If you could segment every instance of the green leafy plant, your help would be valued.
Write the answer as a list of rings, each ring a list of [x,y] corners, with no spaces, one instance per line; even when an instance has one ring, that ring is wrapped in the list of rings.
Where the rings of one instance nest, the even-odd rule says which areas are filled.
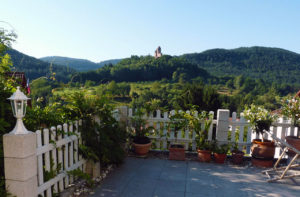
[[[62,168],[62,163],[59,163],[56,167],[57,168],[54,168],[55,166],[54,161],[51,157],[50,159],[50,169],[49,171],[45,169],[45,166],[43,167],[44,179],[45,182],[51,179],[56,177],[58,175]]]
[[[231,144],[226,144],[218,145],[217,139],[216,141],[215,139],[212,143],[213,151],[214,153],[221,154],[227,154],[231,147]]]
[[[149,136],[149,132],[152,130],[153,132],[154,127],[148,126],[147,127],[147,122],[144,116],[146,114],[147,110],[144,108],[141,108],[137,109],[133,117],[131,117],[130,122],[129,132],[135,143],[141,144],[145,144],[150,143],[150,139],[146,136]]]
[[[67,172],[69,176],[70,175],[76,177],[74,178],[79,178],[85,180],[87,184],[88,187],[94,187],[95,183],[92,179],[90,175],[86,173],[82,172],[83,171],[79,169],[75,169]]]
[[[292,98],[285,100],[282,101],[282,103],[281,114],[288,118],[291,118],[292,122],[294,126],[299,126],[300,112],[300,98],[298,97],[294,98]]]
[[[78,146],[79,150],[79,154],[81,154],[84,158],[95,161],[99,161],[99,158],[92,148],[84,145],[82,144],[81,144]]]
[[[238,143],[234,142],[236,143],[231,144],[231,152],[242,152],[239,150]]]
[[[264,134],[264,130],[269,130],[272,123],[274,121],[278,118],[277,117],[275,114],[272,114],[262,106],[257,106],[253,104],[252,103],[250,107],[248,107],[246,106],[244,111],[243,112],[245,118],[249,121],[252,128],[253,132],[256,132],[258,134]]]
[[[70,116],[77,119],[81,119],[83,123],[81,127],[79,127],[83,141],[84,146],[80,146],[79,151],[85,158],[91,159],[95,161],[100,161],[103,166],[113,163],[114,164],[118,164],[122,163],[125,156],[125,152],[123,146],[126,141],[126,133],[125,129],[121,127],[115,118],[114,118],[112,113],[114,110],[113,106],[110,104],[108,99],[104,96],[99,95],[95,96],[89,95],[82,92],[75,92],[75,93],[63,96],[63,100],[65,104],[65,113],[67,118]]]
[[[61,124],[62,124],[67,121],[74,120],[74,119],[68,116],[68,118],[66,115],[64,111],[63,112],[64,107],[59,103],[53,103],[44,107],[36,106],[31,107],[33,108],[27,108],[27,112],[25,117],[24,118],[24,122],[27,128],[32,131],[35,131],[42,128],[50,128],[51,126],[55,126]]]
[[[189,115],[186,112],[185,116],[188,121],[189,128],[194,131],[195,131],[196,135],[195,140],[196,140],[197,148],[203,150],[210,150],[212,145],[211,144],[208,140],[208,133],[212,123],[212,119],[213,119],[212,115],[205,111],[200,112],[199,115],[194,106],[194,108]]]
[[[174,131],[175,139],[175,143],[177,143],[178,133],[180,130],[188,128],[188,123],[189,123],[187,118],[186,117],[186,113],[182,111],[176,111],[175,114],[171,115],[170,114],[169,120],[170,118],[169,130],[170,130]]]

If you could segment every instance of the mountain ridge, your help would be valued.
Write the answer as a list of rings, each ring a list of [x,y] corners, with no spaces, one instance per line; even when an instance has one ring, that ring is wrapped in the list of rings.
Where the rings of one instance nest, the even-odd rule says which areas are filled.
[[[68,66],[78,71],[86,71],[95,70],[100,68],[106,64],[113,64],[113,65],[119,62],[122,59],[114,59],[102,61],[98,63],[85,59],[78,58],[74,58],[61,56],[45,56],[47,57],[38,58],[41,60],[49,63],[53,63],[59,65]]]
[[[9,55],[10,55],[13,66],[12,71],[16,71],[25,72],[27,78],[31,80],[41,77],[49,77],[52,73],[56,73],[56,76],[55,76],[58,81],[68,82],[68,81],[70,77],[75,71],[74,69],[54,64],[50,65],[49,63],[42,61],[34,57],[25,54],[18,51],[14,49],[10,49],[6,51]]]
[[[202,68],[206,69],[209,73],[213,73],[217,76],[232,75],[243,75],[254,78],[263,78],[269,81],[276,81],[279,83],[296,83],[300,84],[300,80],[298,76],[300,75],[300,54],[280,48],[255,46],[253,47],[242,47],[234,49],[212,49],[204,51],[200,53],[192,53],[181,55],[185,58],[193,63],[198,64]]]

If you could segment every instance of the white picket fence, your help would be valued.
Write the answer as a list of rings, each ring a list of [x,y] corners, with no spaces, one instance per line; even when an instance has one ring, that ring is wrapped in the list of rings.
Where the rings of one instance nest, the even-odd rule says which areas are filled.
[[[239,120],[237,117],[237,113],[235,112],[232,113],[231,117],[229,117],[229,110],[218,110],[217,119],[214,119],[208,133],[208,141],[215,139],[222,143],[237,143],[240,150],[246,150],[246,154],[250,154],[250,149],[252,140],[255,139],[262,138],[262,136],[257,136],[252,130],[248,122],[244,118],[241,113]],[[162,112],[158,109],[155,113],[151,113],[143,117],[147,120],[147,125],[155,128],[148,138],[152,138],[152,149],[161,150],[167,150],[170,143],[176,141],[185,145],[185,150],[196,151],[195,133],[194,131],[186,130],[179,130],[176,138],[173,131],[167,129],[167,125],[169,124],[170,120],[169,118],[170,114],[174,114],[174,110],[169,112]],[[296,136],[299,129],[293,127],[290,121],[280,118],[270,127],[271,131],[278,137],[285,140],[285,136],[292,135]],[[124,113],[130,118],[134,115],[132,109],[128,109],[128,113]],[[276,159],[280,154],[280,150],[277,146],[275,154]],[[271,139],[270,136],[264,136],[264,138]],[[209,112],[213,115],[215,113]],[[188,110],[186,113],[190,113]]]
[[[78,129],[82,121],[75,121],[68,124],[59,125],[56,127],[51,127],[50,130],[46,128],[42,130],[36,130],[37,138],[37,150],[38,172],[38,195],[43,196],[51,197],[55,193],[61,192],[70,184],[74,181],[73,177],[68,175],[67,172],[75,169],[79,169],[83,170],[83,165],[85,164],[85,160],[78,154],[78,147],[82,142],[80,133]],[[49,177],[52,179],[46,180],[44,176],[46,170],[48,172],[58,170],[60,171],[53,177]]]

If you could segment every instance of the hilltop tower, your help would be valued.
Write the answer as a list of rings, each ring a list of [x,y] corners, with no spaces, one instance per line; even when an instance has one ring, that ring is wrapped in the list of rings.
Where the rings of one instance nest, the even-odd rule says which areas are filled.
[[[161,48],[159,45],[158,47],[155,51],[154,56],[156,59],[162,56],[161,49]]]

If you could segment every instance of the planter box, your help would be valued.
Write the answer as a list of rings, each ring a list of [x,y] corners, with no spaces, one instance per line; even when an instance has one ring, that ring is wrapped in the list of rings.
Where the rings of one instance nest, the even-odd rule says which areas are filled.
[[[232,163],[235,164],[239,165],[239,164],[243,163],[244,152],[240,151],[232,151],[232,156],[231,160],[232,158]]]
[[[300,138],[299,138],[295,136],[286,136],[286,142],[295,148],[295,149],[300,150]],[[289,149],[288,152],[288,156],[293,157],[295,154],[295,152]]]
[[[223,164],[224,163],[227,156],[228,155],[224,154],[214,153],[214,158],[216,163]]]
[[[184,161],[185,159],[185,150],[183,145],[171,145],[169,149],[169,159],[172,160],[180,160]]]
[[[200,149],[197,150],[198,154],[198,158],[200,162],[210,162],[211,160],[211,151],[209,150],[198,150]]]

